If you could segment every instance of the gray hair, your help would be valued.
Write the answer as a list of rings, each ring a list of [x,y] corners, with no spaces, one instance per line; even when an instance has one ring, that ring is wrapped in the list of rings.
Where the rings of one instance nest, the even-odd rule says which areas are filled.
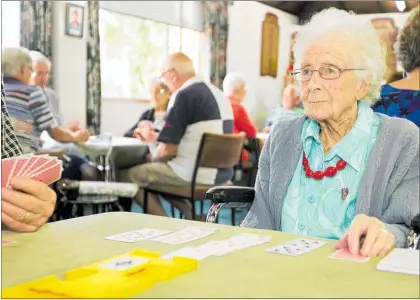
[[[226,95],[230,95],[240,84],[244,84],[245,86],[245,79],[243,75],[238,73],[230,73],[226,75],[223,82],[223,90],[225,94]]]
[[[8,76],[14,76],[20,74],[23,66],[32,66],[32,59],[29,50],[23,47],[4,47],[2,50],[2,74],[7,77]]]
[[[406,72],[410,72],[419,67],[420,67],[420,6],[418,6],[412,10],[400,34],[396,45],[397,55],[397,59],[400,61],[403,68]]]
[[[49,68],[51,68],[51,62],[45,55],[40,52],[36,51],[31,51],[30,53],[33,63],[40,62],[45,64],[48,65]]]
[[[355,14],[333,8],[328,8],[314,15],[309,22],[302,27],[299,33],[294,49],[295,58],[296,58],[295,66],[299,66],[304,53],[313,40],[329,32],[335,32],[342,36],[347,36],[357,41],[359,53],[351,56],[354,57],[353,66],[348,66],[355,68],[364,68],[364,71],[356,71],[356,75],[363,80],[369,85],[368,92],[364,99],[358,99],[370,105],[374,104],[380,97],[381,82],[387,69],[385,57],[386,57],[386,50],[377,33],[370,21],[361,21]]]

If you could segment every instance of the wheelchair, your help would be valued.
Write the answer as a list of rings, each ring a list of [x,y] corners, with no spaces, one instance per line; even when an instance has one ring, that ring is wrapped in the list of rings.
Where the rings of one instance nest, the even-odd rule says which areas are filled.
[[[206,217],[206,222],[212,223],[216,223],[218,214],[222,208],[240,209],[245,209],[249,210],[254,200],[255,195],[255,191],[253,187],[229,186],[217,186],[219,187],[214,187],[207,191],[205,199],[213,201],[212,203]],[[411,230],[408,236],[407,245],[408,249],[415,249],[420,250],[420,212],[411,220]]]

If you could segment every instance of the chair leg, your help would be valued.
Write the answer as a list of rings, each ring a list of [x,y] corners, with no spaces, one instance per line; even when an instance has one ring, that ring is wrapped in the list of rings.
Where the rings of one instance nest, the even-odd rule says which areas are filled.
[[[190,197],[189,201],[190,201],[192,205],[192,209],[191,207],[192,211],[191,211],[192,213],[192,220],[196,220],[196,212],[194,199],[191,199]]]
[[[171,203],[171,214],[174,219],[175,217],[175,210],[173,205]]]
[[[203,215],[204,213],[204,201],[200,201],[200,214]]]
[[[144,191],[143,200],[144,201],[143,206],[143,210],[146,215],[148,212],[148,192],[146,188],[142,191]]]
[[[235,217],[236,212],[234,208],[231,208],[231,218],[232,226],[235,226],[236,222]]]

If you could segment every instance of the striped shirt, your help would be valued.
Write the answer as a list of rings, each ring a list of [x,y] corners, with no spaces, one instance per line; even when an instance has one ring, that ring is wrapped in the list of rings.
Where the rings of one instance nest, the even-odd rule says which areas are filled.
[[[4,86],[2,80],[1,85],[1,159],[4,159],[13,157],[18,156],[22,154],[22,150],[17,140],[12,126],[10,120],[4,101]]]
[[[7,109],[17,138],[25,154],[26,153],[37,151],[39,147],[39,139],[42,131],[51,129],[57,126],[56,122],[53,117],[48,106],[45,96],[39,87],[24,84],[14,78],[4,77],[5,100]]]

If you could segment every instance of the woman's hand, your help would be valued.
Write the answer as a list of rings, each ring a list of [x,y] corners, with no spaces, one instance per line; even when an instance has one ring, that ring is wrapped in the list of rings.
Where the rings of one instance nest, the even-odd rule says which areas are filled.
[[[56,200],[56,194],[50,187],[43,183],[32,179],[15,177],[11,181],[11,185],[13,190],[5,188],[2,189],[1,201],[2,201],[2,221],[10,230],[20,232],[33,232],[37,230],[43,225],[45,224],[54,211]]]
[[[370,217],[363,214],[359,214],[354,219],[350,227],[341,240],[337,241],[336,248],[339,249],[347,248],[351,253],[356,255],[358,254],[371,257],[384,256],[392,250],[395,244],[395,239],[394,235],[386,230],[385,224],[375,217]],[[362,246],[360,249],[360,239],[362,235],[365,235],[364,241]]]

